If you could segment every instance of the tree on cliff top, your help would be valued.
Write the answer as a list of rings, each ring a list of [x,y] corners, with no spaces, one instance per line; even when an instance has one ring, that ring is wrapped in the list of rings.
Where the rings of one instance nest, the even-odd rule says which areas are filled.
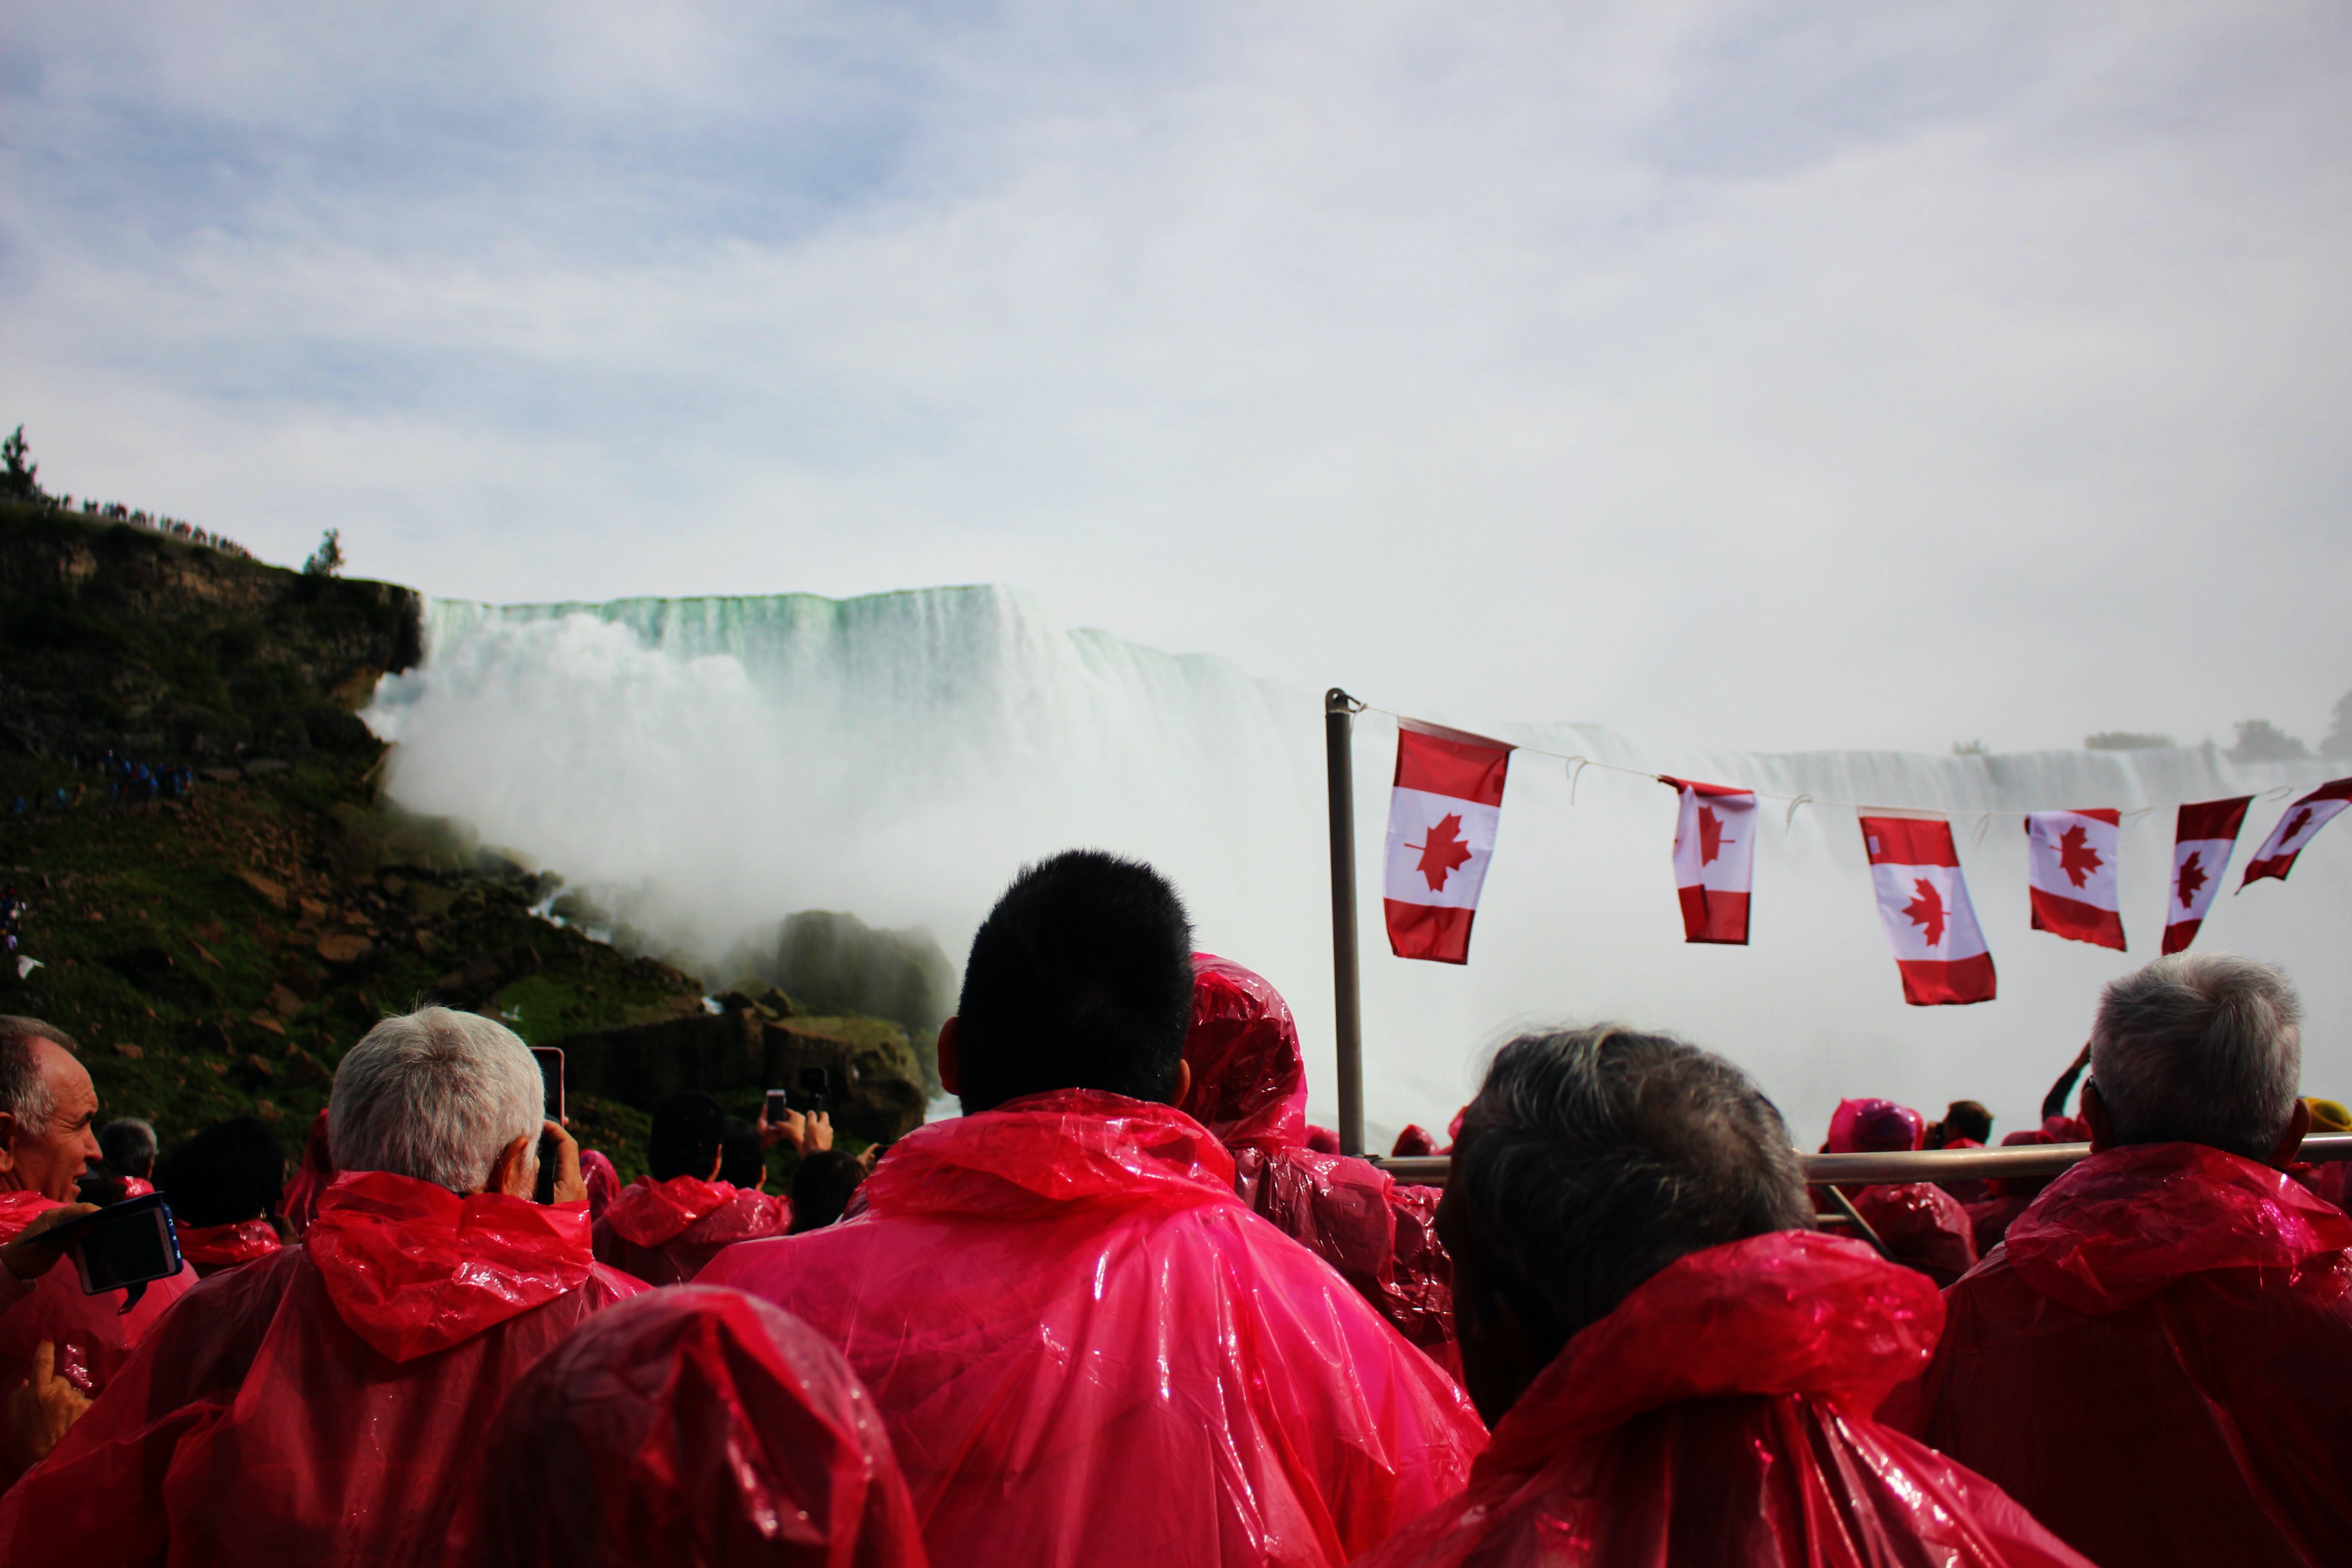
[[[37,465],[27,461],[28,447],[21,423],[9,437],[0,442],[0,461],[5,461],[5,472],[0,472],[0,494],[10,500],[34,501],[45,499],[37,480]]]
[[[329,529],[325,532],[319,547],[306,562],[302,570],[307,575],[332,577],[338,574],[346,562],[340,546],[340,530]]]

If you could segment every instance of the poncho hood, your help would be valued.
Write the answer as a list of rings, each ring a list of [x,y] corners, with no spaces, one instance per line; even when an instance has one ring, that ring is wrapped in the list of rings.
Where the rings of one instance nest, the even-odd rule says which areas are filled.
[[[1943,1326],[1945,1307],[1934,1284],[1913,1270],[1884,1261],[1864,1243],[1790,1230],[1757,1237],[1686,1255],[1645,1281],[1605,1318],[1577,1334],[1498,1423],[1473,1479],[1537,1472],[1568,1446],[1601,1436],[1643,1414],[1685,1401],[1731,1395],[1812,1394],[1861,1417],[1874,1410],[1893,1387],[1927,1365]]]
[[[1227,1145],[1251,1143],[1270,1149],[1305,1146],[1309,1137],[1306,1115],[1307,1091],[1298,1033],[1288,1005],[1272,984],[1251,970],[1212,954],[1196,952],[1192,1017],[1183,1053],[1192,1077],[1181,1108]]]
[[[1209,1131],[1174,1107],[1094,1090],[1065,1089],[1018,1099],[989,1111],[928,1124],[899,1141],[863,1188],[868,1215],[950,1215],[1019,1217],[1069,1205],[1104,1203],[1117,1205],[1237,1204],[1233,1157]]]
[[[2004,1239],[2011,1268],[2033,1290],[2076,1311],[2096,1316],[2131,1307],[2188,1276],[2219,1269],[2257,1269],[2291,1279],[2312,1264],[2331,1263],[2352,1244],[2352,1217],[2308,1192],[2285,1173],[2203,1144],[2171,1142],[2115,1148],[2086,1158],[2054,1181],[2010,1227]]]
[[[430,1183],[380,1171],[339,1173],[322,1194],[305,1244],[331,1304],[350,1329],[378,1352],[399,1363],[438,1352],[578,1288],[593,1270],[589,1220],[585,1201],[543,1206],[521,1198],[487,1193],[461,1197]]]
[[[614,1231],[634,1246],[656,1247],[679,1235],[697,1221],[729,1204],[739,1190],[723,1182],[709,1182],[683,1175],[657,1182],[648,1176],[637,1179],[616,1197],[604,1217]]]

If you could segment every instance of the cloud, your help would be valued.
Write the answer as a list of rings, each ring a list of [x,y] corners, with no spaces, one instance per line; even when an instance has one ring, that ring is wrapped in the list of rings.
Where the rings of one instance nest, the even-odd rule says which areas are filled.
[[[2311,733],[2352,671],[2341,412],[2351,386],[2346,24],[2297,6],[2120,16],[2031,6],[1133,7],[1000,6],[77,7],[19,18],[0,61],[10,122],[0,269],[21,416],[54,483],[173,510],[291,561],[333,523],[362,571],[488,600],[1018,583],[1070,622],[1471,721],[1590,719],[1721,747],[2052,745],[2118,726],[2202,737],[2256,710]]]

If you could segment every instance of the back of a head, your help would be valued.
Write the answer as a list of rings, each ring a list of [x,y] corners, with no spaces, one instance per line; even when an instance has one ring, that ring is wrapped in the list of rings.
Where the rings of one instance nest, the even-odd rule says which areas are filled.
[[[968,1113],[983,1111],[1022,1096],[1065,1089],[1091,1089],[1148,1100],[1165,1100],[1175,1088],[1192,1012],[1193,980],[1189,918],[1172,888],[1148,866],[1097,851],[1070,851],[1023,869],[973,936],[957,1016],[961,1108]]]
[[[159,1148],[153,1125],[142,1119],[126,1118],[110,1121],[98,1131],[98,1140],[105,1163],[118,1176],[150,1178]]]
[[[1289,1008],[1276,989],[1262,976],[1227,959],[1195,953],[1192,1011],[1182,1055],[1192,1074],[1181,1108],[1220,1139],[1230,1142],[1256,1142],[1274,1146],[1294,1146],[1305,1143],[1307,1088],[1298,1031]]]
[[[0,1111],[14,1115],[22,1125],[46,1127],[56,1112],[55,1096],[43,1068],[42,1040],[53,1043],[71,1052],[78,1049],[71,1037],[40,1020],[18,1016],[0,1016]]]
[[[208,1128],[175,1150],[161,1167],[156,1184],[180,1224],[198,1227],[222,1226],[268,1215],[276,1207],[283,1190],[286,1157],[268,1129],[255,1118],[237,1118]]]
[[[431,1006],[380,1022],[347,1054],[337,1068],[330,1102],[330,1139],[336,1168],[344,1172],[382,1171],[434,1183],[459,1194],[483,1190],[508,1144],[537,1133],[542,1123],[544,1089],[538,1066],[521,1039],[500,1025],[473,1014]],[[535,1138],[530,1154],[535,1171]]]
[[[1920,1149],[1926,1136],[1927,1121],[1917,1111],[1884,1099],[1842,1100],[1832,1115],[1826,1142],[1827,1152],[1833,1153],[1907,1152]]]
[[[2259,1161],[2269,1161],[2288,1129],[2299,1087],[2301,1005],[2294,990],[2277,968],[2237,955],[2215,952],[2171,954],[2110,983],[2104,991],[2091,1041],[2091,1076],[2118,1144],[2194,1142]]]
[[[1501,1049],[1465,1118],[1447,1185],[1459,1197],[1465,1238],[1489,1289],[1507,1294],[1525,1316],[1546,1357],[1611,1311],[1642,1282],[1684,1254],[1774,1231],[1813,1227],[1801,1164],[1778,1111],[1741,1070],[1717,1056],[1670,1037],[1604,1025],[1572,1031],[1522,1036]]]
[[[662,1101],[653,1113],[647,1152],[647,1172],[656,1182],[685,1176],[709,1181],[720,1156],[729,1121],[718,1103],[707,1093],[690,1090],[674,1094]]]
[[[850,1200],[863,1184],[866,1173],[863,1162],[841,1150],[815,1150],[803,1156],[794,1178],[791,1194],[792,1215],[790,1234],[797,1234],[831,1225],[840,1219]]]
[[[912,1509],[881,1423],[843,1355],[796,1319],[741,1291],[689,1285],[646,1293],[591,1317],[520,1379],[488,1434],[473,1507],[458,1510],[467,1563],[575,1568],[707,1568],[719,1564],[891,1565],[922,1561]]]
[[[726,1122],[721,1150],[719,1179],[731,1185],[747,1190],[760,1187],[768,1175],[766,1151],[755,1126],[730,1117]]]
[[[1959,1139],[1967,1139],[1982,1145],[1990,1139],[1994,1121],[1989,1110],[1979,1102],[1969,1100],[1950,1102],[1943,1120],[1938,1124],[1937,1146],[1946,1146]]]

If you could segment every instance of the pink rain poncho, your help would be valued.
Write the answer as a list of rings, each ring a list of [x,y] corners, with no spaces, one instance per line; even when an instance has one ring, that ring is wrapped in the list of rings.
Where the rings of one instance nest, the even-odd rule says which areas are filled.
[[[609,1157],[598,1149],[581,1150],[579,1159],[592,1222],[602,1219],[622,1190],[617,1173]]]
[[[884,1414],[933,1560],[962,1568],[1195,1568],[1215,1564],[1340,1564],[1461,1485],[1484,1433],[1465,1396],[1322,1262],[1253,1214],[1234,1192],[1234,1163],[1223,1145],[1174,1107],[1072,1089],[919,1128],[896,1144],[864,1187],[865,1210],[822,1230],[729,1248],[701,1279],[747,1289],[790,1310],[844,1350]]]
[[[0,1398],[28,1380],[37,1345],[46,1340],[55,1346],[54,1372],[87,1395],[97,1396],[117,1378],[136,1347],[197,1278],[191,1270],[149,1283],[137,1306],[123,1313],[127,1291],[119,1289],[90,1297],[83,1292],[77,1266],[69,1256],[59,1258],[24,1296],[0,1314]],[[0,1246],[11,1241],[43,1213],[63,1205],[36,1192],[20,1190],[0,1193]],[[16,1479],[10,1462],[0,1457],[0,1487]],[[0,1552],[0,1563],[12,1561]]]
[[[275,1228],[265,1219],[252,1219],[226,1225],[209,1226],[176,1226],[182,1258],[200,1279],[281,1249],[281,1241]]]
[[[1886,1247],[1894,1260],[1925,1273],[1938,1286],[1948,1285],[1976,1263],[1977,1256],[1969,1214],[1958,1200],[1935,1184],[1923,1182],[1878,1184],[1845,1190],[1856,1211]],[[1917,1111],[1881,1100],[1842,1100],[1832,1118],[1825,1152],[1837,1153],[1914,1152],[1923,1147],[1927,1121]]]
[[[1270,983],[1244,967],[1209,954],[1196,954],[1193,1018],[1184,1051],[1192,1080],[1181,1107],[1224,1143],[1234,1159],[1237,1194],[1258,1213],[1326,1259],[1407,1338],[1448,1369],[1459,1373],[1452,1321],[1451,1267],[1434,1227],[1439,1188],[1402,1185],[1370,1163],[1309,1147],[1303,1054],[1291,1012]]]
[[[546,1206],[496,1194],[461,1198],[431,1184],[384,1173],[345,1173],[328,1188],[303,1242],[202,1281],[142,1343],[106,1393],[45,1461],[0,1500],[0,1563],[206,1566],[263,1563],[317,1568],[388,1561],[404,1552],[454,1472],[480,1462],[479,1439],[513,1382],[588,1314],[644,1288],[592,1262],[584,1203]]]
[[[693,1279],[721,1249],[738,1242],[782,1235],[790,1227],[790,1203],[784,1197],[680,1175],[659,1183],[644,1176],[623,1191],[592,1229],[595,1258],[656,1287],[682,1283]]]
[[[2352,1218],[2305,1191],[2284,1173],[2200,1144],[2160,1142],[2095,1153],[2056,1179],[2010,1228],[2002,1249],[1948,1293],[1949,1325],[1925,1380],[1894,1402],[1919,1437],[1993,1479],[2071,1543],[2107,1568],[2149,1568],[2160,1564],[2339,1564],[2352,1559]]]
[[[288,1183],[282,1196],[282,1214],[296,1235],[305,1232],[314,1217],[320,1196],[335,1175],[330,1151],[328,1110],[321,1107],[313,1119],[296,1173]]]
[[[506,1568],[921,1568],[926,1561],[905,1485],[872,1400],[837,1351],[779,1309],[737,1291],[690,1286],[647,1293],[593,1317],[535,1364],[516,1386],[451,1500],[452,1522],[422,1555],[433,1563]]]
[[[1915,1272],[1885,1263],[1860,1242],[1785,1231],[1685,1255],[1637,1288],[1612,1313],[1576,1336],[1502,1418],[1464,1494],[1413,1522],[1363,1562],[1363,1568],[1583,1568],[1587,1565],[1738,1564],[1745,1568],[1866,1568],[1915,1563],[1950,1568],[2089,1568],[1994,1486],[1870,1417],[1889,1388],[1927,1363],[1943,1315],[1937,1290]]]

